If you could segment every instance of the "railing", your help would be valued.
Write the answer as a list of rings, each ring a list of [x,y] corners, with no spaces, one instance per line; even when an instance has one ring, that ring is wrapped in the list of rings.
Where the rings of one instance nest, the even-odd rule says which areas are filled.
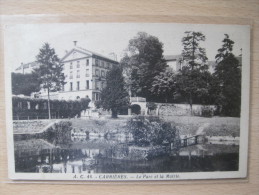
[[[191,137],[175,140],[172,144],[172,148],[181,148],[195,145],[204,143],[205,141],[205,137],[202,135],[196,135]]]

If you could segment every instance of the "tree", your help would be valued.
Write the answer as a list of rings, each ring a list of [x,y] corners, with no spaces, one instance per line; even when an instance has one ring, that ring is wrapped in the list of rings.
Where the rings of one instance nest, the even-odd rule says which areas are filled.
[[[26,74],[16,73],[12,73],[12,93],[16,95],[23,94],[27,96],[30,96],[32,92],[36,92],[40,90],[40,85],[38,81],[37,76],[34,74]]]
[[[185,32],[186,36],[182,39],[183,48],[184,47],[182,52],[183,60],[188,65],[191,70],[201,68],[205,68],[208,66],[204,63],[207,61],[206,52],[204,48],[200,47],[200,43],[201,41],[205,41],[205,37],[201,32],[187,31]]]
[[[176,77],[174,72],[170,71],[165,71],[163,72],[162,72],[154,78],[154,80],[150,89],[150,91],[154,94],[159,97],[159,99],[164,101],[167,102],[174,98],[174,96],[176,92]]]
[[[187,31],[185,32],[186,36],[182,38],[183,49],[182,53],[184,65],[177,76],[177,86],[180,93],[187,101],[190,105],[192,115],[192,110],[193,100],[196,98],[200,98],[208,93],[209,77],[210,73],[208,71],[208,67],[206,64],[207,60],[206,53],[204,48],[200,47],[200,42],[205,40],[205,36],[201,32]]]
[[[128,53],[125,56],[121,61],[121,63],[124,69],[124,74],[126,77],[127,87],[131,95],[135,96],[139,96],[146,97],[149,101],[153,95],[150,90],[155,77],[165,70],[166,66],[167,66],[165,61],[163,57],[163,44],[159,41],[157,37],[148,34],[144,32],[139,32],[134,38],[129,41],[128,50],[127,48]]]
[[[241,64],[237,58],[233,55],[232,51],[234,43],[229,37],[229,35],[225,34],[225,38],[223,39],[223,43],[222,47],[218,50],[218,54],[215,56],[217,64],[215,70],[214,77],[216,81],[215,90],[217,95],[216,99],[216,103],[220,108],[222,114],[228,116],[233,116],[240,117],[241,97]]]
[[[125,84],[124,79],[122,73],[122,68],[118,66],[119,67],[115,66],[108,72],[106,77],[107,83],[106,87],[102,90],[101,95],[101,99],[99,103],[98,103],[100,107],[104,108],[106,110],[111,110],[112,112],[112,118],[117,118],[118,112],[119,109],[125,106],[128,106],[129,101],[128,94],[127,90],[125,88]]]
[[[58,91],[59,90],[63,87],[65,78],[63,71],[63,66],[64,65],[60,64],[60,60],[56,54],[54,48],[51,48],[49,44],[45,43],[40,50],[38,55],[36,57],[37,61],[40,65],[40,67],[34,70],[34,72],[37,76],[42,88],[47,89],[48,97],[48,107],[49,119],[51,119],[50,106],[50,100],[49,96],[50,92]]]

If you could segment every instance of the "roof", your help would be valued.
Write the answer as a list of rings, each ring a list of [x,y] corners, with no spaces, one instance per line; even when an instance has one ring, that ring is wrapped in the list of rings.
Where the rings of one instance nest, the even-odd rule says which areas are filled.
[[[35,67],[35,66],[39,65],[37,61],[33,61],[35,62],[25,63],[27,64],[22,64],[15,70],[19,70],[23,68]]]
[[[87,55],[96,56],[110,61],[115,63],[119,63],[118,62],[110,58],[98,53],[85,49],[81,47],[75,46],[77,47],[75,47],[68,52],[67,53],[62,59],[61,57],[61,61],[65,61],[63,60],[70,55],[73,51],[78,51]]]
[[[164,55],[165,60],[168,61],[174,61],[179,59],[183,56],[180,54],[178,55]]]

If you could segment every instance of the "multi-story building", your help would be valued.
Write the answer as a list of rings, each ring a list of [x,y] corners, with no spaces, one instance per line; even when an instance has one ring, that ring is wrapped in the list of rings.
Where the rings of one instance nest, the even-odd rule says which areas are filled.
[[[65,80],[66,84],[64,85],[63,90],[59,92],[59,99],[66,99],[64,100],[72,99],[76,99],[83,98],[87,96],[92,100],[92,102],[96,101],[100,99],[100,92],[106,85],[106,75],[108,71],[112,69],[113,66],[117,66],[118,62],[114,60],[104,56],[77,46],[75,41],[75,47],[68,52],[66,54],[61,60],[61,62],[63,65],[63,71],[65,75],[66,79]]]
[[[100,93],[102,89],[106,86],[106,75],[108,71],[112,69],[113,66],[117,66],[118,62],[115,60],[77,46],[75,40],[74,46],[71,50],[66,52],[65,56],[61,59],[61,63],[63,66],[63,72],[65,76],[65,81],[66,83],[61,91],[51,93],[50,96],[51,99],[56,99],[73,100],[81,98],[89,97],[91,100],[91,104],[100,99]],[[25,74],[27,73],[31,73],[34,68],[39,67],[39,63],[38,65],[37,62],[27,64],[23,64],[14,71],[17,73],[21,73]],[[47,98],[47,94],[45,90],[41,90],[40,94],[37,95],[41,98]]]

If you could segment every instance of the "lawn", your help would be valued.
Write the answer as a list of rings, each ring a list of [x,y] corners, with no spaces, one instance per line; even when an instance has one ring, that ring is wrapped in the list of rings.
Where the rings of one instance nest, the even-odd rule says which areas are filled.
[[[171,116],[163,119],[173,124],[179,131],[180,135],[195,135],[200,127],[204,126],[203,132],[204,132],[206,136],[233,136],[238,137],[240,134],[240,118],[228,117],[214,117],[210,118],[193,116]]]
[[[195,135],[199,132],[203,132],[207,136],[231,136],[238,137],[240,134],[240,119],[232,117],[214,117],[210,118],[193,116],[168,116],[167,118],[163,118],[166,122],[170,122],[174,126],[175,126],[181,135]],[[125,126],[128,118],[120,118],[118,119],[62,119],[64,120],[68,120],[72,122],[72,127],[77,130],[81,130],[85,131],[98,133],[117,132],[122,132],[126,131]],[[41,129],[45,126],[53,121],[43,120],[41,121],[22,121],[14,122],[14,132],[16,133],[20,132],[27,133],[35,133]]]

